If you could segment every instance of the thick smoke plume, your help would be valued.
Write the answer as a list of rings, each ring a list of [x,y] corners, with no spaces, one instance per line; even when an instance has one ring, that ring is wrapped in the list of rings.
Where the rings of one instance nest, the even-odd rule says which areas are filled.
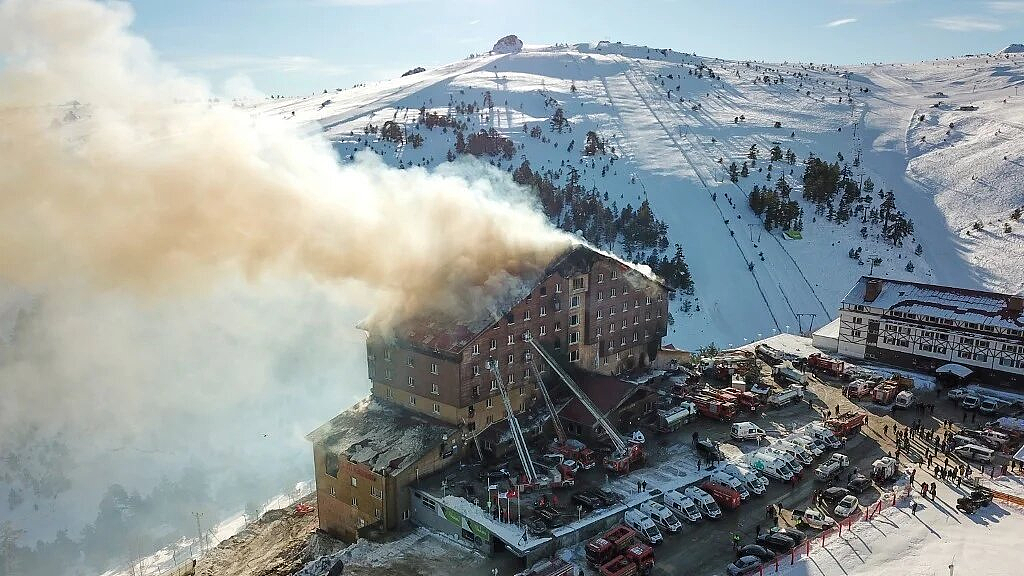
[[[166,507],[183,517],[165,519],[175,527],[198,507],[248,498],[308,475],[309,453],[301,435],[367,391],[360,336],[350,328],[370,310],[385,325],[421,315],[454,314],[492,304],[521,274],[533,272],[569,244],[504,176],[480,165],[452,165],[436,172],[390,169],[370,155],[342,167],[328,143],[277,120],[253,117],[246,109],[215,102],[204,84],[161,63],[146,42],[128,32],[133,15],[127,3],[101,4],[87,0],[0,0],[0,293],[9,313],[0,310],[0,450],[6,461],[0,487],[52,499],[34,511],[14,501],[0,506],[28,532],[26,544],[66,527],[74,539],[107,485],[117,482],[144,493],[162,478],[174,482],[187,465],[189,482],[222,495]],[[97,550],[122,546],[97,526],[88,545]]]
[[[0,7],[0,52],[6,60],[0,78],[0,268],[8,280],[33,285],[75,276],[103,289],[130,289],[156,295],[204,286],[229,271],[255,279],[273,273],[307,275],[325,284],[355,279],[382,291],[382,309],[397,317],[440,311],[458,311],[499,291],[511,277],[539,266],[567,244],[540,213],[512,203],[499,180],[388,169],[368,158],[342,168],[326,141],[300,136],[279,121],[251,118],[248,113],[223,105],[211,105],[203,86],[158,63],[147,44],[125,32],[132,15],[127,5],[102,5],[82,0],[12,0]]]

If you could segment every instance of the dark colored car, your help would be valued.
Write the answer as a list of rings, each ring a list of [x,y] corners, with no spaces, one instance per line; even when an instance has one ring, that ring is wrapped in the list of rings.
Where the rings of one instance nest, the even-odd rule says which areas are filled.
[[[872,482],[870,478],[860,474],[858,474],[849,481],[847,488],[852,494],[860,494],[872,486]]]
[[[830,508],[835,506],[843,498],[851,493],[849,489],[841,487],[830,487],[821,492],[819,498],[821,502]]]
[[[738,559],[726,567],[726,571],[729,576],[741,576],[758,572],[763,563],[757,556],[743,556]]]
[[[573,494],[572,499],[573,502],[581,505],[586,509],[593,510],[601,507],[605,505],[602,499],[596,495],[588,491],[578,492]]]
[[[800,544],[807,538],[803,531],[794,528],[784,527],[775,527],[770,530],[771,533],[780,534],[784,535],[793,540],[796,545]]]
[[[622,501],[622,496],[616,493],[602,489],[594,489],[586,492],[588,494],[602,501],[603,505],[610,506],[616,504]],[[654,490],[648,492],[653,495]]]
[[[524,523],[527,531],[530,535],[539,536],[551,534],[545,522],[541,519],[529,518]]]
[[[754,556],[766,562],[774,560],[776,553],[758,544],[749,544],[740,547],[737,553],[739,557],[748,556]]]
[[[755,539],[756,543],[764,547],[777,553],[784,553],[790,551],[796,546],[796,542],[788,535],[775,532],[768,532],[760,535]]]

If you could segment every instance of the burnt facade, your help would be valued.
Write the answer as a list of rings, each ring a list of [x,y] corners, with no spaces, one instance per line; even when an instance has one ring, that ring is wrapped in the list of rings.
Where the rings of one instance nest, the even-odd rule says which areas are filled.
[[[527,357],[531,338],[585,371],[612,375],[650,364],[667,330],[669,290],[653,274],[583,245],[572,248],[553,262],[539,279],[497,318],[482,318],[475,329],[438,322],[428,326],[418,326],[391,334],[367,333],[368,373],[375,396],[474,431],[504,419],[505,413],[496,380],[487,365],[496,362],[509,391],[513,409],[522,413],[538,400],[533,371]],[[538,358],[538,370],[546,370]]]

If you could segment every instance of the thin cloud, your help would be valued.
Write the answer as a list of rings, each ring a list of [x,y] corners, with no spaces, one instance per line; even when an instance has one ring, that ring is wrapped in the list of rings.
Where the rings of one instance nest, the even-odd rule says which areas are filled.
[[[838,19],[824,24],[824,27],[829,27],[829,28],[841,26],[857,22],[857,18],[844,18],[842,19]]]
[[[297,55],[293,56],[264,56],[240,54],[212,54],[214,55],[197,56],[178,60],[176,63],[183,68],[196,71],[209,71],[230,70],[240,72],[261,72],[265,71],[286,72],[294,72],[317,71],[326,75],[334,76],[347,74],[351,71],[349,68],[333,65],[313,57]]]
[[[340,6],[350,6],[354,7],[365,6],[369,7],[378,6],[402,4],[424,1],[422,0],[318,0],[319,3]]]
[[[1004,29],[1004,26],[998,22],[985,18],[973,16],[962,16],[952,16],[933,18],[930,22],[931,26],[949,31],[964,32],[993,31],[999,31]]]
[[[480,21],[479,19],[475,19],[468,22],[469,25],[475,25],[479,23]]]
[[[1016,1],[1009,0],[1005,1],[996,1],[986,2],[989,9],[996,12],[1011,13],[1015,12],[1020,13],[1024,13],[1024,1]]]

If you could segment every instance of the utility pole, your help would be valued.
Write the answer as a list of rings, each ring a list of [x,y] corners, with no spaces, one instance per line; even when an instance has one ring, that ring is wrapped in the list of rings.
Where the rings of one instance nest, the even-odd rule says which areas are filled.
[[[205,552],[203,541],[203,537],[201,527],[200,520],[203,515],[201,512],[194,512],[192,513],[196,520],[197,530],[197,535],[200,553],[200,554]]]

